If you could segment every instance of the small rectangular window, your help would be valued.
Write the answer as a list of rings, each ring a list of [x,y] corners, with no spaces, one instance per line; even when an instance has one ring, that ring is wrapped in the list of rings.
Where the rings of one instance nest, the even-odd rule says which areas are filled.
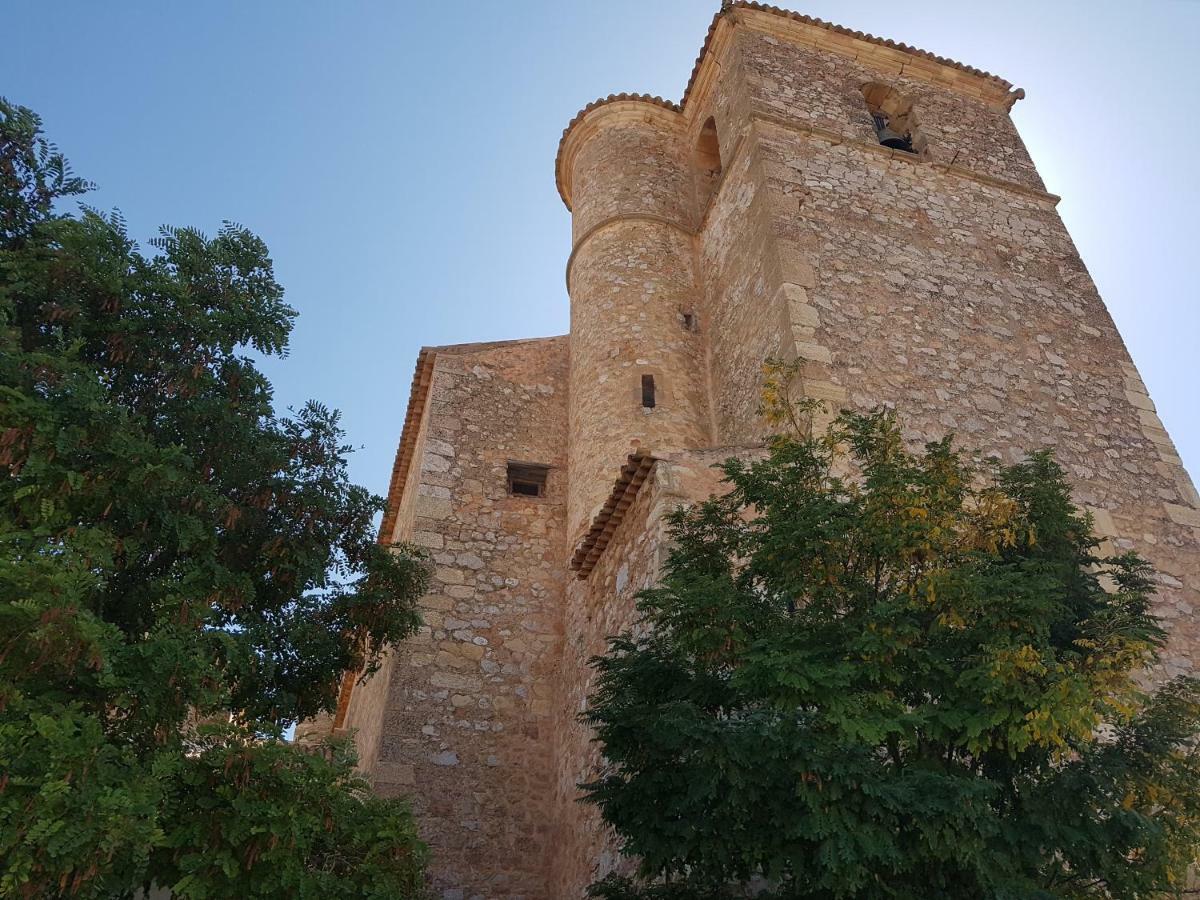
[[[643,374],[641,377],[642,399],[642,407],[649,409],[656,407],[655,385],[654,376],[649,374]]]
[[[540,497],[545,495],[548,470],[548,466],[530,463],[515,462],[509,461],[507,469],[507,480],[508,492],[513,495]]]
[[[697,318],[695,313],[689,311],[681,313],[681,320],[684,330],[690,332],[695,332],[698,327]]]

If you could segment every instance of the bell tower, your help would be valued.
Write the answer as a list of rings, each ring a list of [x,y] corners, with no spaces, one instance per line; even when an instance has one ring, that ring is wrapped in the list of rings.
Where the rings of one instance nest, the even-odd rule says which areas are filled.
[[[1156,610],[1170,629],[1167,675],[1195,672],[1200,652],[1200,502],[1127,352],[1008,114],[1023,93],[998,76],[917,49],[752,1],[721,5],[679,104],[643,95],[615,94],[586,106],[565,130],[556,162],[557,186],[572,215],[572,248],[566,267],[572,330],[560,337],[424,348],[418,360],[382,531],[383,541],[408,540],[427,548],[435,568],[421,632],[391,652],[382,670],[365,684],[349,675],[333,727],[354,733],[363,769],[379,792],[409,796],[431,853],[430,886],[441,900],[583,898],[589,884],[630,864],[592,807],[578,803],[580,783],[594,779],[605,763],[583,720],[596,673],[588,662],[636,620],[636,594],[655,583],[671,543],[664,516],[723,489],[714,463],[761,453],[766,429],[758,410],[765,359],[793,361],[797,392],[838,409],[895,405],[914,445],[953,433],[960,445],[1015,462],[1027,450],[1051,447],[1111,548],[1138,550],[1158,572]]]
[[[1159,610],[1172,629],[1171,668],[1193,671],[1200,649],[1200,501],[1153,409],[1131,360],[1008,113],[1025,94],[998,76],[911,47],[754,2],[727,2],[714,19],[680,104],[640,95],[614,95],[587,106],[566,129],[556,165],[560,191],[573,215],[573,252],[567,268],[571,301],[568,549],[579,566],[566,588],[556,759],[562,841],[553,869],[557,896],[579,897],[584,885],[623,863],[592,809],[575,804],[576,786],[603,764],[577,716],[586,707],[594,675],[587,660],[605,650],[605,638],[633,624],[636,590],[654,583],[669,542],[661,516],[720,489],[712,463],[760,448],[766,429],[758,411],[764,361],[773,358],[795,363],[797,394],[826,402],[828,416],[843,408],[897,407],[915,445],[954,433],[959,444],[1015,462],[1028,450],[1050,446],[1073,479],[1076,501],[1090,509],[1099,532],[1115,547],[1136,549],[1160,571]],[[638,379],[650,371],[672,390],[687,387],[662,410],[641,408]],[[652,450],[654,461],[625,459],[638,446]]]

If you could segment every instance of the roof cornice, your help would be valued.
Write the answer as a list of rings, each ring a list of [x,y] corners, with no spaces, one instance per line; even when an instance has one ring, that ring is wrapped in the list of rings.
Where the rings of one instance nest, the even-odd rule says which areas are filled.
[[[412,465],[420,429],[420,424],[428,400],[437,348],[423,347],[418,354],[401,438],[395,458],[387,496],[386,505],[378,536],[378,542],[388,547],[394,540],[394,532],[404,488]]]

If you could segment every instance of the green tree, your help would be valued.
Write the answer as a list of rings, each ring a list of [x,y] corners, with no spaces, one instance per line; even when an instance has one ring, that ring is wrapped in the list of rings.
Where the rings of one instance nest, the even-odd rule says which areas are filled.
[[[641,865],[637,880],[611,878],[593,887],[593,895],[610,898],[708,898],[744,896],[747,883],[776,898],[1139,898],[1179,892],[1199,846],[1200,770],[1194,737],[1200,729],[1200,694],[1194,681],[1177,679],[1151,694],[1140,680],[1162,649],[1165,635],[1150,612],[1151,571],[1135,554],[1101,557],[1087,517],[1073,506],[1063,471],[1042,451],[1013,466],[974,462],[946,439],[910,453],[891,413],[842,414],[826,433],[808,438],[800,428],[812,406],[792,403],[780,388],[789,373],[773,372],[765,408],[772,421],[790,426],[760,461],[724,463],[729,492],[672,515],[674,545],[660,585],[639,595],[642,626],[611,641],[586,720],[596,728],[609,766],[585,791]]]
[[[0,717],[0,897],[127,897],[144,884],[172,887],[178,897],[404,897],[418,892],[424,852],[405,804],[374,798],[353,772],[353,752],[342,742],[304,752],[281,739],[289,724],[332,708],[341,671],[377,668],[382,646],[412,633],[427,575],[425,561],[411,548],[379,546],[371,535],[381,500],[347,479],[347,447],[336,414],[313,402],[289,417],[274,413],[270,386],[253,357],[284,355],[294,313],[284,302],[264,243],[245,229],[228,223],[212,239],[192,229],[164,228],[147,256],[128,238],[119,215],[59,208],[89,186],[73,175],[30,111],[0,100]]]

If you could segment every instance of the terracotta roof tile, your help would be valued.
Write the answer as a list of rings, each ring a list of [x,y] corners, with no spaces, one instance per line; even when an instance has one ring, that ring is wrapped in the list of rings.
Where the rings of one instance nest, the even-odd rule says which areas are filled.
[[[641,486],[647,479],[657,458],[645,450],[628,455],[628,461],[621,469],[609,497],[595,517],[589,530],[576,549],[570,562],[570,567],[581,580],[588,576],[633,502]]]

